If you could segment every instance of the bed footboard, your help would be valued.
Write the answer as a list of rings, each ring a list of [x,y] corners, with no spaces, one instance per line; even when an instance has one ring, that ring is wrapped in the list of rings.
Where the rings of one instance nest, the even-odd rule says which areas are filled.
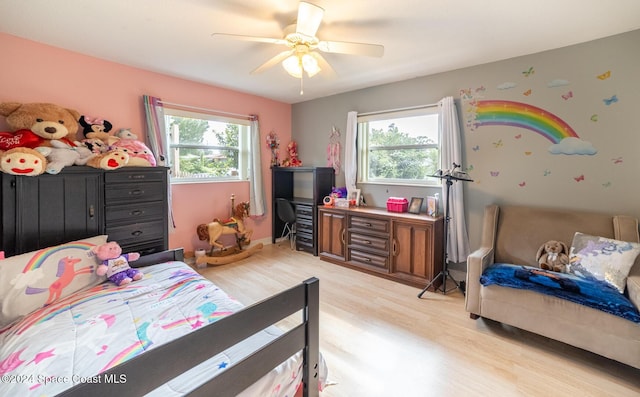
[[[143,395],[149,392],[237,343],[295,313],[301,311],[302,317],[300,324],[276,338],[239,362],[231,366],[190,393],[194,396],[235,396],[294,354],[302,350],[304,358],[303,369],[304,396],[319,396],[319,279],[311,278],[294,287],[245,308],[231,315],[197,330],[178,339],[150,350],[103,373],[102,378],[117,379],[124,375],[127,380],[127,384],[111,383],[89,383],[79,384],[63,392],[60,396],[80,397],[86,396]]]

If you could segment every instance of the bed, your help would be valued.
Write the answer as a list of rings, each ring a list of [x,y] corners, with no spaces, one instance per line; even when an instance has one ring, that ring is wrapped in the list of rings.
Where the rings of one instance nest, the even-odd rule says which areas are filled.
[[[62,264],[95,242],[74,242],[0,261],[0,288],[4,287],[1,297],[3,327],[0,331],[0,395],[40,396],[45,395],[78,396],[146,395],[155,396],[210,395],[221,396],[293,396],[297,392],[307,396],[317,396],[326,378],[326,368],[319,352],[319,281],[313,278],[251,306],[244,307],[184,262],[182,250],[172,250],[145,256],[132,263],[146,274],[143,279],[121,287],[95,278],[92,265],[84,266],[83,259],[72,263],[75,279],[88,278],[80,288],[66,295],[52,289],[64,279]],[[47,288],[36,288],[44,282],[33,275],[45,265],[35,268],[35,258],[42,258],[46,252],[49,262],[57,263],[56,280]],[[297,313],[301,320],[289,330],[284,332],[274,324]],[[17,299],[30,310],[27,303],[40,306],[26,314],[10,312]],[[21,270],[9,275],[3,273],[12,267]],[[74,290],[74,283],[67,283],[65,290]],[[46,302],[30,302],[36,297]],[[7,290],[19,291],[12,295]]]

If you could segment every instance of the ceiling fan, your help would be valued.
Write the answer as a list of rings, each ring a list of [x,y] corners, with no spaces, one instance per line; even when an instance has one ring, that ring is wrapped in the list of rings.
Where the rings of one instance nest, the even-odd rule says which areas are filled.
[[[326,60],[317,50],[327,53],[350,54],[377,57],[382,57],[384,53],[383,45],[338,41],[328,41],[320,40],[315,36],[324,15],[324,9],[316,5],[302,1],[299,6],[296,23],[286,26],[283,39],[221,33],[213,33],[212,37],[227,38],[248,41],[285,45],[288,49],[278,54],[253,70],[251,74],[259,73],[281,62],[287,73],[294,77],[301,79],[301,94],[303,94],[302,87],[303,72],[310,78],[323,70],[329,75],[336,74]]]

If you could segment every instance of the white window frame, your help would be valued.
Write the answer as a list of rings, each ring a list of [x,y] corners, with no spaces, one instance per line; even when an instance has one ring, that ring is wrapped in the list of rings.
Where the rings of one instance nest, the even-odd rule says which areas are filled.
[[[164,112],[165,116],[166,138],[172,173],[171,184],[192,183],[211,183],[241,181],[248,180],[250,157],[249,149],[251,132],[251,122],[247,119],[224,116],[165,107]],[[202,149],[238,150],[238,174],[234,175],[215,177],[178,177],[174,171],[179,162],[175,155],[176,150],[181,148]],[[168,121],[171,116],[182,117],[239,125],[238,147],[217,146],[202,144],[182,144],[173,142],[173,133]]]
[[[377,178],[373,179],[368,177],[370,164],[369,163],[369,154],[371,150],[369,146],[369,139],[368,122],[373,121],[388,121],[390,125],[393,119],[429,115],[437,115],[439,118],[439,110],[438,106],[426,106],[424,107],[414,108],[403,110],[397,110],[358,115],[358,173],[357,177],[358,183],[411,186],[437,186],[441,185],[441,180],[437,178],[427,178],[423,180],[411,179],[413,180],[403,179]],[[403,149],[437,149],[438,153],[438,163],[436,168],[440,169],[442,149],[441,145],[442,139],[438,126],[437,143],[433,144],[393,146],[394,148]]]

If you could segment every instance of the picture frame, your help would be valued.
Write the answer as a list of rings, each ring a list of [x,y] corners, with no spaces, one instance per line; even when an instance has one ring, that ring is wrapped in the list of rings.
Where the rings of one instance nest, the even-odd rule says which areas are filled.
[[[428,196],[427,199],[427,215],[429,216],[436,217],[438,214],[438,205],[439,205],[438,201],[438,197],[434,196]]]
[[[408,208],[408,212],[411,213],[415,214],[419,214],[421,209],[422,205],[424,199],[419,197],[412,197]]]
[[[355,200],[355,206],[359,206],[360,204],[361,193],[361,189],[353,189],[350,194],[350,199]]]

